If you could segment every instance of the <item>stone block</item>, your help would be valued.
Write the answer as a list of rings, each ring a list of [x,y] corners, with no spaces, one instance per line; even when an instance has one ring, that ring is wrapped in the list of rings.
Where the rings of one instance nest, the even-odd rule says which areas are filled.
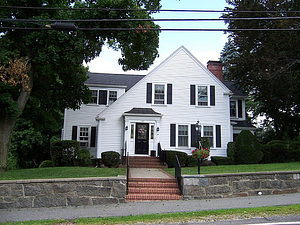
[[[261,190],[251,191],[253,190],[248,191],[248,195],[250,196],[254,196],[267,195],[272,195],[273,191],[272,189],[267,189],[269,190]],[[259,194],[260,193],[262,194]]]
[[[200,178],[200,186],[202,187],[211,185],[209,183],[209,178]]]
[[[111,193],[111,188],[104,187],[88,186],[78,186],[77,188],[76,186],[77,195],[82,196],[94,196],[109,197]]]
[[[9,185],[3,185],[5,186],[0,186],[0,196],[4,197],[5,196],[10,196],[11,194],[10,188]]]
[[[262,180],[261,183],[261,188],[264,189],[275,189],[279,188],[280,185],[280,181],[276,180]]]
[[[9,209],[14,208],[14,203],[12,202],[3,202],[1,203],[0,204],[0,209]]]
[[[91,198],[87,197],[70,196],[69,196],[67,198],[67,205],[70,206],[81,206],[92,205]]]
[[[208,195],[224,194],[228,194],[232,192],[231,188],[229,187],[231,186],[220,185],[222,186],[210,186],[205,188],[207,196]]]
[[[111,191],[111,196],[119,198],[125,198],[126,192],[126,185],[122,182],[120,182],[116,181],[116,183],[115,181]]]
[[[186,196],[191,196],[195,197],[196,196],[203,196],[207,193],[205,193],[205,189],[201,187],[197,186],[184,186],[183,189],[183,195]]]
[[[18,197],[20,198],[16,198],[15,203],[15,208],[32,208],[33,206],[33,198],[31,197]]]
[[[41,187],[39,185],[31,184],[24,184],[24,195],[27,196],[35,196],[40,195],[42,191],[41,192]]]
[[[284,189],[288,188],[286,189],[295,188],[300,188],[300,180],[284,180],[286,181],[281,181],[281,184],[280,189]]]
[[[117,198],[92,198],[92,201],[93,205],[97,205],[112,204],[118,204],[119,202]]]
[[[276,174],[275,177],[276,179],[281,180],[292,180],[293,178],[293,174]]]
[[[34,206],[35,208],[44,207],[51,207],[66,206],[66,196],[60,195],[51,195],[47,196],[36,196],[34,200]]]
[[[227,184],[227,178],[225,177],[212,177],[210,178],[209,179],[209,185],[223,185]]]
[[[233,193],[244,192],[250,190],[255,190],[260,188],[260,181],[256,180],[257,181],[240,181],[236,182],[238,181],[233,182],[233,187],[232,185],[233,189]]]
[[[76,189],[75,185],[68,184],[58,183],[59,184],[54,184],[53,187],[54,193],[65,193],[74,192]]]
[[[183,184],[186,186],[192,186],[199,185],[200,183],[200,178],[184,178],[183,180]]]
[[[23,185],[21,184],[11,184],[11,196],[15,197],[19,197],[24,196]]]

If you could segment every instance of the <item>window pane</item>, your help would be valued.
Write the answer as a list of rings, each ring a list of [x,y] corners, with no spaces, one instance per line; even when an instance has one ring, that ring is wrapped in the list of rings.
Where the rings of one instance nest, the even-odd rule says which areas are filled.
[[[198,86],[198,105],[203,105],[207,106],[208,104],[208,94],[207,87],[205,86]]]
[[[154,96],[154,104],[164,104],[165,95],[164,94],[164,90],[165,86],[163,85],[155,85]]]
[[[204,126],[203,129],[203,136],[207,138],[208,138],[209,144],[210,142],[210,147],[213,147],[213,126]]]
[[[97,104],[97,100],[98,92],[97,90],[92,90],[92,98],[90,103]]]
[[[178,125],[178,146],[184,147],[188,147],[188,126],[186,125]]]
[[[236,110],[236,101],[230,101],[230,116],[233,117],[237,117]]]
[[[117,91],[109,91],[109,105],[116,101],[117,99]]]
[[[80,146],[83,147],[88,147],[89,139],[89,128],[87,127],[80,127],[79,138]]]

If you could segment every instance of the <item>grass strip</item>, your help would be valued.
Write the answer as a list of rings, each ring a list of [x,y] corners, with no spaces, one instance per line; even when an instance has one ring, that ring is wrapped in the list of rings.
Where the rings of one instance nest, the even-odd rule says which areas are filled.
[[[169,223],[206,222],[213,221],[236,220],[244,219],[261,218],[271,216],[294,215],[300,215],[300,204],[295,204],[297,205],[281,206],[255,207],[256,208],[229,209],[224,209],[208,211],[185,212],[181,213],[155,214],[145,215],[140,215],[117,217],[93,218],[83,218],[67,221],[69,220],[52,220],[36,221],[14,222],[9,222],[4,224],[11,225],[18,225],[22,224],[27,225],[39,224],[56,225],[68,225],[79,224],[91,225],[98,224],[109,225],[118,224],[157,223]]]

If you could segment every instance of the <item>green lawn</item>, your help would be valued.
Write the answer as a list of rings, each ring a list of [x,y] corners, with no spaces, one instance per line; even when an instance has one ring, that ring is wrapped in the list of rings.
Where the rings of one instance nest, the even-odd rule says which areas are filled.
[[[201,166],[200,169],[200,174],[211,174],[230,173],[235,173],[252,172],[256,172],[277,171],[292,171],[299,170],[300,172],[300,162],[293,162],[291,163],[284,163],[262,164],[253,164],[241,165],[211,166]],[[197,175],[198,173],[198,167],[182,167],[181,170],[181,174],[184,175]],[[167,168],[169,169],[165,169],[169,174],[175,175],[175,173],[174,168]]]
[[[33,169],[11,170],[0,174],[0,180],[9,180],[32,179],[42,179],[65,178],[71,178],[94,177],[115,177],[119,175],[126,175],[126,168],[104,168],[82,167],[51,167],[49,168],[37,168]],[[300,170],[300,162],[293,162],[291,163],[285,163],[263,164],[238,165],[220,166],[202,166],[200,170],[202,174],[209,174],[232,173],[254,172],[277,171],[291,171]],[[198,167],[182,167],[182,175],[194,175],[198,174]],[[175,174],[175,168],[169,168],[164,170],[173,175]]]

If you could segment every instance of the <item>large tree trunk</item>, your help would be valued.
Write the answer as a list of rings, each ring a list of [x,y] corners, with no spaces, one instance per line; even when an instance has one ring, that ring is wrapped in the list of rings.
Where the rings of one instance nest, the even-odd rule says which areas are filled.
[[[1,110],[0,113],[0,172],[3,172],[7,170],[7,164],[10,144],[13,133],[13,130],[16,122],[16,118],[11,117],[5,110]],[[30,67],[29,74],[29,79],[27,84],[26,87],[22,87],[20,94],[17,100],[17,106],[21,113],[23,111],[28,100],[33,86],[33,67]]]
[[[9,116],[6,112],[2,110],[0,113],[0,172],[3,172],[7,170],[7,165],[9,149],[10,144],[13,132],[13,129],[15,125],[16,119]]]

